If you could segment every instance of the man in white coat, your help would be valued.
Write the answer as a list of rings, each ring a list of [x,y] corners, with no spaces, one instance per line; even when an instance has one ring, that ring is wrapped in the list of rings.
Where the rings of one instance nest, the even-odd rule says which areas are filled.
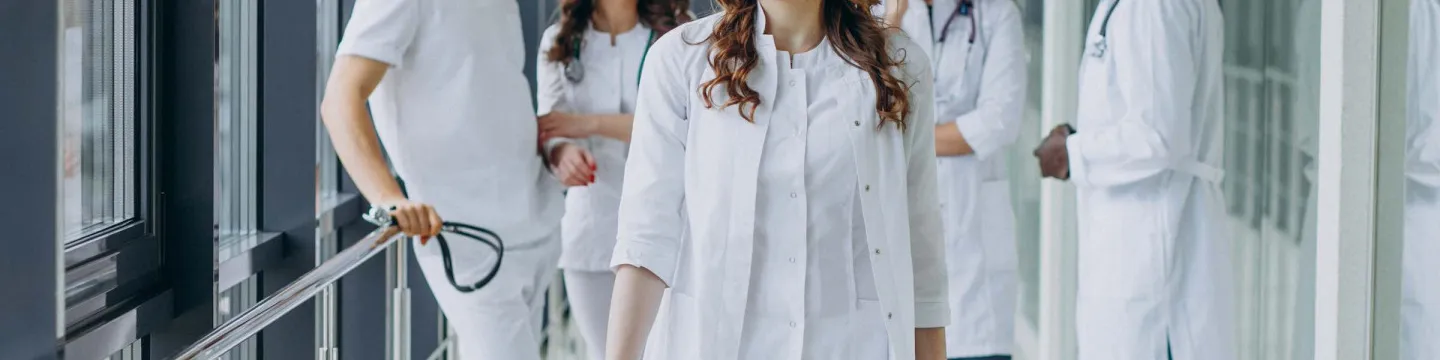
[[[558,226],[562,210],[560,186],[547,172],[539,155],[537,126],[523,69],[525,52],[516,0],[358,0],[338,50],[338,57],[326,88],[322,115],[340,157],[357,186],[373,205],[392,208],[402,230],[417,237],[414,253],[445,315],[455,329],[460,357],[472,359],[539,360],[540,322],[546,292],[559,256]],[[474,284],[489,272],[498,254],[477,242],[454,236],[448,260],[435,243],[425,241],[440,230],[441,218],[491,229],[505,241],[504,264],[489,285],[469,293],[457,288]],[[380,149],[381,141],[407,191],[403,193],[390,173]],[[455,285],[446,277],[453,270]]]
[[[1078,359],[1084,360],[1193,360],[1234,359],[1231,253],[1220,191],[1224,101],[1222,69],[1224,19],[1217,0],[1104,0],[1098,8],[1088,33],[1080,74],[1079,109],[1076,127],[1058,126],[1035,152],[1044,175],[1074,181],[1077,190],[1080,237],[1077,300]]]

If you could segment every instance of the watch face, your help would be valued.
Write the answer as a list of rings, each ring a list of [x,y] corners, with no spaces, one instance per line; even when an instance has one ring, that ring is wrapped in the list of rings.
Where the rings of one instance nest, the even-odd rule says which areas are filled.
[[[389,212],[385,209],[373,206],[362,216],[366,221],[378,226],[387,226],[391,225],[393,220]]]

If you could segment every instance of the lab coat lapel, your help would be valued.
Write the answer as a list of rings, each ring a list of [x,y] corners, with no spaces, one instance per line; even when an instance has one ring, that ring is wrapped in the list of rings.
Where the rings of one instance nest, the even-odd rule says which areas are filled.
[[[724,268],[720,294],[723,298],[722,311],[700,315],[721,317],[701,323],[719,324],[715,335],[719,359],[737,359],[747,302],[752,268],[758,175],[764,143],[773,110],[773,101],[778,87],[776,57],[776,50],[772,39],[763,35],[765,24],[764,12],[758,10],[754,37],[759,60],[746,83],[759,94],[761,101],[754,111],[753,124],[741,124],[735,128],[735,158],[731,184],[733,193],[729,229],[723,259]],[[737,107],[737,114],[746,110]]]

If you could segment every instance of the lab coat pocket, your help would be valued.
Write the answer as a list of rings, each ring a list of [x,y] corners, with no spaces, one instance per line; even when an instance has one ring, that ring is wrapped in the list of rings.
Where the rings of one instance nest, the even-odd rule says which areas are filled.
[[[1098,297],[1125,297],[1133,301],[1130,297],[1160,296],[1165,293],[1166,259],[1166,247],[1172,242],[1165,237],[1164,205],[1146,199],[1158,198],[1160,193],[1137,194],[1133,192],[1151,192],[1143,187],[1099,188],[1089,200],[1088,213],[1082,215],[1087,222],[1081,225],[1089,236],[1081,236],[1086,242],[1079,243],[1079,277],[1086,279],[1097,279],[1091,284],[1102,284],[1103,288],[1080,289]],[[1143,299],[1143,301],[1153,301],[1158,299]]]

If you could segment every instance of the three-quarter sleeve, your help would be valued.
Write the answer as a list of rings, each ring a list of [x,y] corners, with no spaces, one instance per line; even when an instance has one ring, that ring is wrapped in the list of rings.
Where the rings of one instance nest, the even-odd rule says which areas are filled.
[[[907,171],[907,185],[908,221],[912,262],[914,274],[914,304],[916,328],[936,328],[948,325],[950,316],[944,240],[938,199],[939,195],[934,140],[935,119],[933,74],[928,61],[907,61],[904,66],[904,81],[912,85],[909,89],[909,101],[910,111],[907,115],[904,142]],[[913,42],[903,35],[890,37],[893,46],[905,45],[902,49],[914,53],[921,51]]]
[[[634,122],[620,203],[616,246],[612,259],[612,266],[629,265],[648,269],[668,285],[673,284],[680,255],[685,220],[683,214],[685,167],[685,153],[689,96],[696,91],[688,83],[682,58],[686,45],[678,29],[662,37],[652,46],[644,64],[634,115]]]
[[[975,109],[956,118],[956,126],[977,157],[984,159],[1002,154],[1004,149],[1016,141],[1023,118],[1026,98],[1028,63],[1024,43],[1023,26],[1018,7],[1012,1],[996,2],[997,7],[987,12],[996,18],[986,20],[998,25],[995,32],[990,35],[985,44],[989,47],[985,57]],[[963,64],[944,64],[941,66],[958,66]]]

